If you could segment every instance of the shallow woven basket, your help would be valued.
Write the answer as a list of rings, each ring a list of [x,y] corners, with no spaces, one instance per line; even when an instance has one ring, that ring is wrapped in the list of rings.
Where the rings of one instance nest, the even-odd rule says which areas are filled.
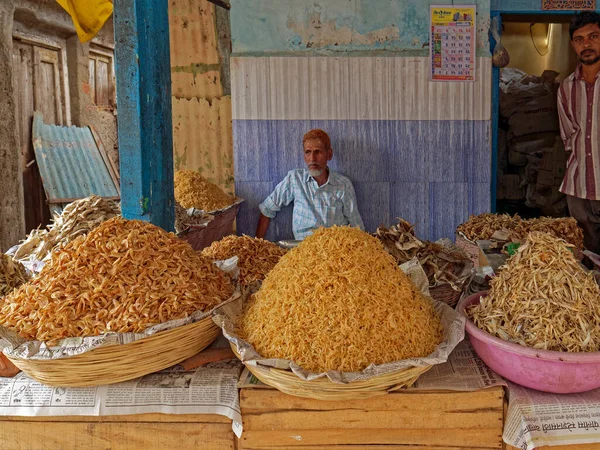
[[[325,377],[310,381],[303,380],[289,370],[285,370],[268,367],[245,364],[249,371],[263,383],[275,388],[284,393],[295,396],[311,398],[319,400],[328,400],[335,401],[344,400],[363,399],[386,394],[392,391],[411,386],[424,373],[429,370],[432,366],[414,367],[387,374],[377,376],[368,380],[356,381],[346,384],[334,383]],[[242,359],[232,343],[231,348],[238,358]]]
[[[42,360],[24,359],[7,356],[15,365],[32,378],[46,385],[80,387],[110,384],[129,380],[170,367],[196,354],[211,344],[220,332],[210,316],[197,322],[154,334],[148,337],[126,344],[101,347],[79,355],[51,360]]]

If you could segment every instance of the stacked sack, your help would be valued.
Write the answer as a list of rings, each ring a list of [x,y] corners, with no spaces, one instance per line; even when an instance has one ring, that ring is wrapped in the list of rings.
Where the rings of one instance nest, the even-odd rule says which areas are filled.
[[[547,70],[539,77],[529,75],[517,69],[503,69],[501,74],[500,89],[500,105],[501,123],[505,126],[499,132],[498,150],[499,159],[498,170],[499,181],[498,200],[524,200],[528,207],[541,209],[544,215],[555,216],[563,215],[566,210],[566,199],[558,190],[564,175],[566,164],[566,154],[560,135],[557,105],[557,93],[559,84],[556,80],[558,72]]]

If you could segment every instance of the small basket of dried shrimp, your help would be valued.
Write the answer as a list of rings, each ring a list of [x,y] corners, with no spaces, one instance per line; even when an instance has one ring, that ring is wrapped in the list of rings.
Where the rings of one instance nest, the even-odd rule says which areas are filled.
[[[320,228],[282,257],[260,285],[245,291],[241,298],[215,310],[213,318],[221,327],[234,352],[252,373],[263,382],[288,394],[324,400],[339,400],[371,397],[412,385],[418,377],[434,365],[445,361],[452,350],[464,337],[464,319],[447,305],[433,300],[424,294],[398,266],[395,260],[377,239],[356,228],[348,227]],[[412,267],[418,271],[421,286],[426,290],[429,281],[416,261]]]
[[[219,330],[210,317],[213,308],[237,297],[230,277],[196,252],[186,243],[155,226],[144,222],[116,217],[103,223],[89,233],[74,240],[53,253],[50,260],[36,278],[21,286],[0,300],[0,348],[15,365],[40,382],[55,386],[89,386],[115,383],[135,378],[169,367],[201,351],[217,337]]]
[[[573,245],[548,233],[534,231],[528,234],[525,242],[509,260],[499,275],[490,281],[490,291],[475,294],[462,300],[456,308],[468,318],[466,328],[475,351],[488,366],[499,374],[516,383],[530,388],[553,393],[575,393],[600,388],[600,288],[594,278],[593,274],[580,265],[573,253]]]

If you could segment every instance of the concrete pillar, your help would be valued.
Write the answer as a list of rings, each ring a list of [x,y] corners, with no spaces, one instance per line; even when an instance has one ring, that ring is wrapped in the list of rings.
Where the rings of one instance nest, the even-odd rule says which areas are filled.
[[[16,243],[25,236],[25,224],[23,204],[23,193],[19,141],[16,120],[15,96],[13,84],[12,49],[12,39],[13,23],[15,7],[14,0],[1,0],[0,5],[0,96],[1,100],[0,105],[0,251],[3,252]]]
[[[78,126],[84,126],[89,124],[83,123],[85,114],[84,110],[87,103],[83,97],[86,95],[83,91],[82,87],[84,83],[89,86],[89,69],[88,65],[89,47],[88,43],[82,44],[76,35],[72,35],[67,41],[67,53],[70,99],[72,124]]]

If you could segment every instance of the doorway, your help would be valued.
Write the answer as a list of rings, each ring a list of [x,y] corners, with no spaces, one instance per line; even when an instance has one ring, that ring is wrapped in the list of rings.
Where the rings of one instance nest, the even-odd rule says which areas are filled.
[[[571,48],[568,28],[573,13],[560,14],[552,13],[526,14],[520,13],[498,12],[501,24],[501,40],[510,57],[510,63],[503,69],[494,68],[493,88],[495,92],[493,106],[493,155],[495,178],[492,190],[495,194],[495,211],[501,213],[518,214],[524,218],[544,216],[562,217],[568,215],[566,197],[558,191],[566,169],[566,154],[560,135],[557,105],[557,94],[560,82],[574,71],[578,60]]]

